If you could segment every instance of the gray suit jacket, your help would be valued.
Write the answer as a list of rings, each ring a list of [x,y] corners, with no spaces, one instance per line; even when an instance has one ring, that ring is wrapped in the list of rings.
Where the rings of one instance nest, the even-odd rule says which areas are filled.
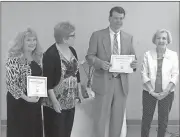
[[[112,78],[112,73],[111,73],[108,71],[106,71],[101,68],[102,64],[102,61],[106,61],[110,62],[111,54],[111,44],[110,37],[109,26],[108,28],[94,32],[93,33],[90,39],[88,51],[86,56],[86,60],[87,60],[89,65],[92,65],[95,69],[93,76],[92,85],[92,90],[96,92],[96,94],[100,94],[102,95],[106,93],[108,88],[107,88]],[[121,50],[121,55],[135,55],[135,52],[133,46],[133,37],[130,35],[122,31],[120,32]],[[120,75],[122,83],[123,88],[123,92],[124,92],[126,96],[128,93],[128,74],[122,73]]]

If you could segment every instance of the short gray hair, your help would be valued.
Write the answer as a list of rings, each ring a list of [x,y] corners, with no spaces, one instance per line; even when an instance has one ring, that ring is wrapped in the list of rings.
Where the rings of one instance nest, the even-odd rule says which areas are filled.
[[[70,23],[71,22],[66,21],[65,22],[61,22],[56,25],[55,24],[54,31],[54,36],[56,43],[63,43],[63,39],[68,39],[69,38],[69,34],[75,31],[75,26]]]
[[[153,41],[154,45],[156,40],[157,34],[162,33],[166,33],[167,35],[167,40],[168,44],[172,43],[172,37],[170,31],[169,31],[165,29],[159,29],[161,30],[157,30],[155,34],[154,34],[152,38],[152,43]]]

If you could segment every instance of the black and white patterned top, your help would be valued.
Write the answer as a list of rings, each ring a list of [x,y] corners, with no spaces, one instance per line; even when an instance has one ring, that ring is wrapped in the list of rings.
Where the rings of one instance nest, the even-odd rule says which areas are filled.
[[[10,54],[5,65],[6,71],[6,79],[7,91],[10,92],[15,99],[19,99],[23,93],[27,94],[27,76],[31,76],[33,72],[32,73],[32,68],[34,68],[37,72],[34,74],[32,75],[40,76],[42,74],[42,70],[40,66],[40,64],[38,64],[34,61],[29,62],[26,58],[24,58],[23,54],[16,55]]]

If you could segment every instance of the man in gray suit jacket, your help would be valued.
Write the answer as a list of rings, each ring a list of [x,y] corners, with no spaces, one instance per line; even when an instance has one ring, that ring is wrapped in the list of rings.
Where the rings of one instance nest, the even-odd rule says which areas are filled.
[[[92,112],[92,116],[94,121],[94,137],[105,137],[105,128],[108,117],[110,114],[109,133],[109,137],[120,137],[123,122],[124,112],[126,104],[126,100],[128,93],[128,73],[113,73],[109,72],[111,55],[113,54],[126,55],[136,55],[133,46],[133,37],[120,29],[123,23],[123,20],[125,16],[125,10],[121,7],[115,7],[110,10],[109,20],[110,24],[108,28],[94,32],[90,39],[88,51],[86,57],[87,62],[95,68],[93,75],[92,86],[92,90],[95,92],[96,96],[93,102]],[[137,61],[135,60],[130,64],[135,72],[137,65]]]

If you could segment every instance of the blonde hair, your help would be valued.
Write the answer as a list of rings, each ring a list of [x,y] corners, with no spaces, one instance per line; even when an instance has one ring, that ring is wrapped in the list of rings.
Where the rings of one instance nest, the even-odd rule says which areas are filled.
[[[63,39],[68,39],[69,38],[69,34],[75,31],[75,26],[70,23],[71,22],[65,21],[60,23],[59,22],[56,26],[55,24],[54,31],[54,36],[56,43],[63,43],[64,42]]]
[[[153,41],[154,45],[156,40],[157,34],[162,33],[166,33],[167,35],[167,40],[168,44],[172,43],[172,37],[170,31],[169,31],[165,29],[159,29],[161,30],[157,30],[155,34],[154,34],[152,38],[152,43]]]
[[[36,61],[39,65],[41,62],[41,61],[43,53],[41,46],[40,46],[38,38],[36,32],[30,28],[26,28],[28,29],[22,32],[19,32],[13,40],[12,41],[11,40],[9,44],[10,48],[8,52],[8,57],[13,57],[11,56],[15,57],[18,56],[23,55],[23,53],[24,41],[25,37],[29,36],[33,36],[36,37],[37,42],[36,47],[32,52],[32,56],[35,62]]]

